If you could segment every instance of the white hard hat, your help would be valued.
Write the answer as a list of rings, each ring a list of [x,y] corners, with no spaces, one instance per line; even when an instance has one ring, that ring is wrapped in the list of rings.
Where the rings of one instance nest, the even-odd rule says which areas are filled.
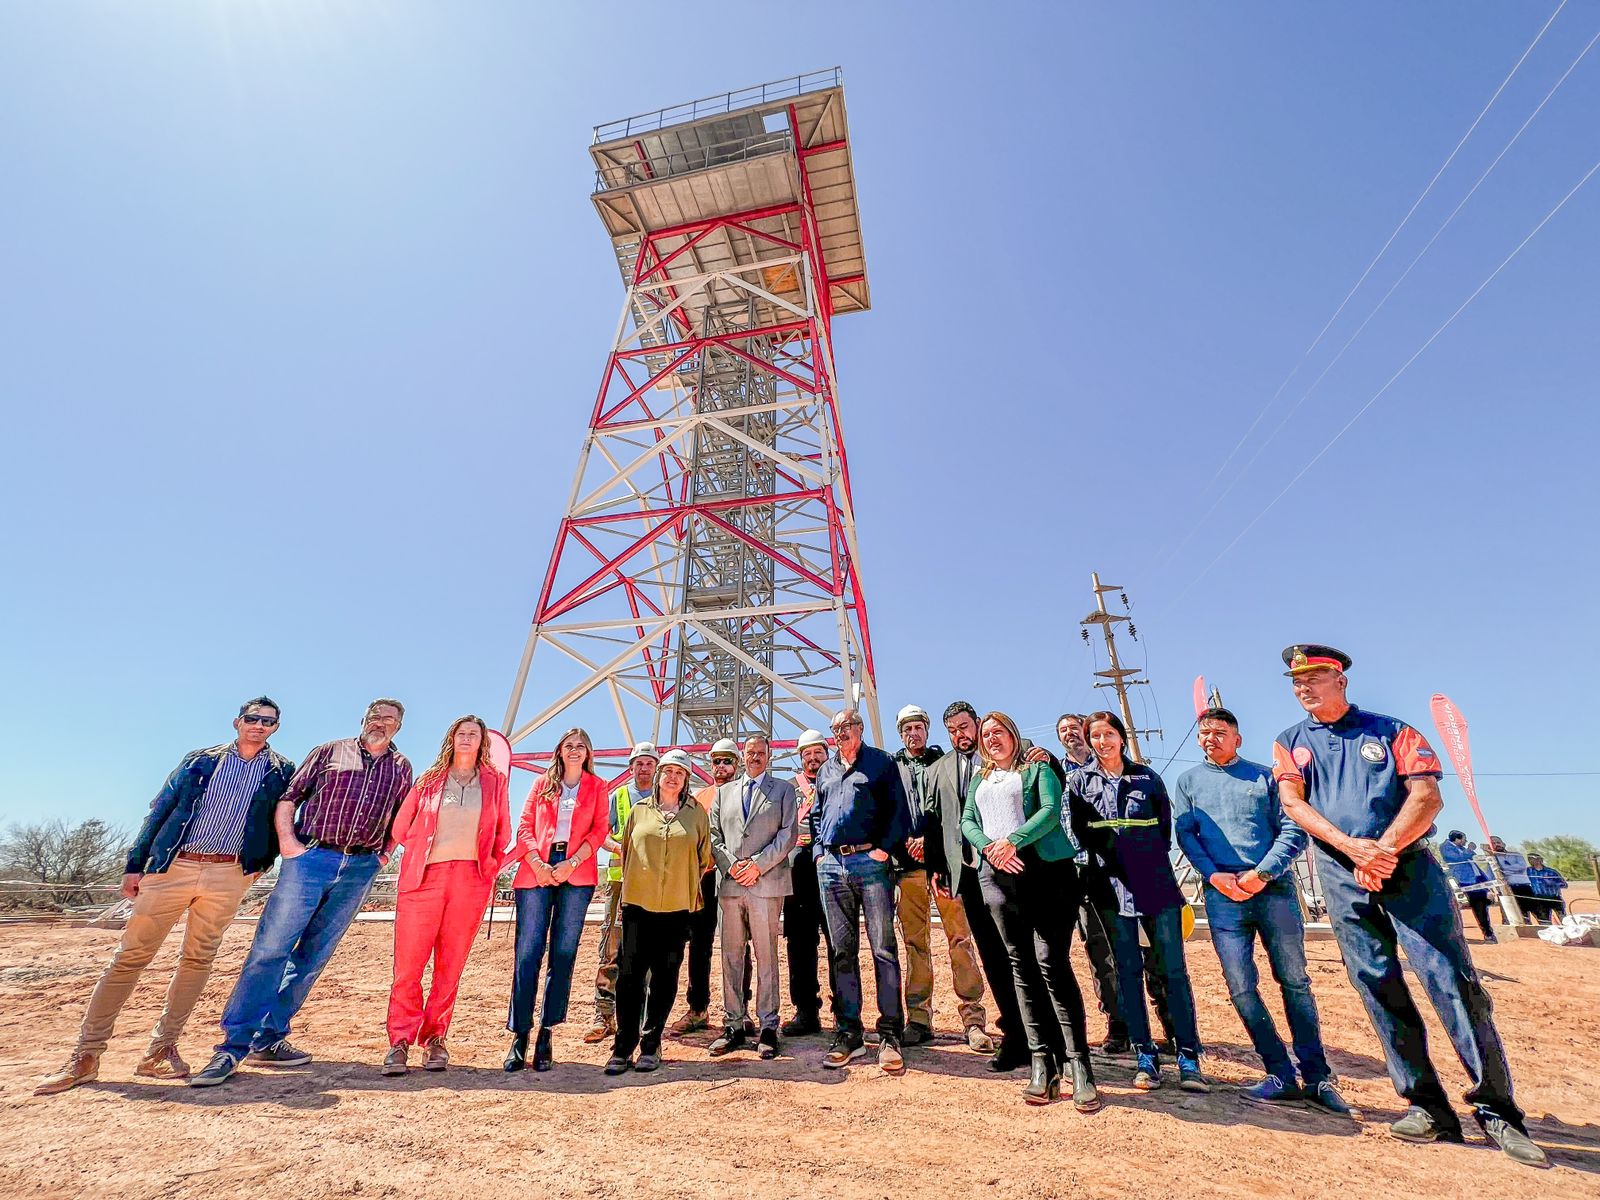
[[[904,707],[897,713],[896,726],[897,732],[907,721],[919,720],[926,724],[932,725],[927,712],[919,706],[912,704]]]
[[[693,772],[691,760],[687,754],[681,749],[672,749],[660,756],[658,763],[658,770],[670,766],[679,767],[692,776]],[[650,752],[654,754],[654,747],[650,746]]]
[[[630,765],[636,760],[643,757],[660,760],[660,755],[655,745],[648,741],[642,741],[634,746],[629,758]]]
[[[739,748],[733,739],[725,737],[718,740],[710,749],[710,756],[714,757],[723,754],[739,757]]]
[[[806,729],[799,736],[796,749],[801,750],[813,745],[827,745],[826,738],[822,733],[814,729]]]

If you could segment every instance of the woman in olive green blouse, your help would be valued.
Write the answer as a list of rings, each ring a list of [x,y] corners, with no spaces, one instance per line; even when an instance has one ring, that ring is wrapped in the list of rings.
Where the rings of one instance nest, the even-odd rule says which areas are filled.
[[[701,907],[701,879],[713,864],[708,813],[689,796],[691,762],[682,750],[670,750],[659,759],[653,796],[634,805],[618,841],[621,847],[621,940],[616,988],[617,1033],[604,1073],[617,1076],[632,1068],[646,1073],[660,1066],[659,1048],[664,1026],[675,1002],[692,912]],[[632,1060],[635,1047],[640,1051],[636,1065]]]

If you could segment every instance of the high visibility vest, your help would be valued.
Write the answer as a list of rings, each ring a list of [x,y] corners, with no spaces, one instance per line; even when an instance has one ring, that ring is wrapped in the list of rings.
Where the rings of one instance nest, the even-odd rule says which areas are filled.
[[[633,803],[630,785],[624,784],[611,797],[610,806],[615,818],[610,831],[611,840],[620,841],[622,832],[626,825]],[[605,874],[607,880],[614,883],[620,883],[622,876],[620,854],[612,854]]]

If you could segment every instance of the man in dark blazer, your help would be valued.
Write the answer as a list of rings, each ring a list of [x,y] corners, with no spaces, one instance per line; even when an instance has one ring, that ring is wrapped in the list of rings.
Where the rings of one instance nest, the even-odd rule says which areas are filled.
[[[740,983],[746,978],[747,953],[753,952],[756,966],[756,1006],[759,1025],[758,1056],[766,1060],[778,1054],[778,1016],[779,998],[778,945],[783,899],[793,892],[789,856],[798,838],[796,789],[791,781],[777,779],[769,770],[771,751],[769,739],[759,734],[747,738],[743,750],[745,775],[719,786],[711,815],[712,851],[720,877],[721,961],[725,1018],[724,1033],[708,1048],[711,1056],[721,1056],[745,1044],[746,998]]]

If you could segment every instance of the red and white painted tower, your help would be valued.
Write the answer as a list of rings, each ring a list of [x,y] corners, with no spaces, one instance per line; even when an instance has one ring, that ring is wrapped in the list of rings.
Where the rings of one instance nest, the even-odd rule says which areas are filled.
[[[612,751],[642,739],[692,748],[761,730],[782,743],[855,702],[882,739],[832,344],[832,319],[870,307],[841,76],[836,68],[601,125],[594,132],[595,203],[628,289],[503,725],[518,751],[545,751],[541,744],[518,745],[597,692],[609,700],[617,726],[591,732]]]

